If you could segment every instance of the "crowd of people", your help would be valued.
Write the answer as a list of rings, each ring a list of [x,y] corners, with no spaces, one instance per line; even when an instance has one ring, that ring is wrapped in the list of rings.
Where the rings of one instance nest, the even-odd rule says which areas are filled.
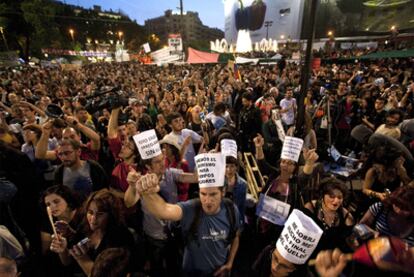
[[[413,180],[414,122],[414,60],[408,58],[324,64],[312,70],[303,105],[300,84],[301,65],[284,61],[271,65],[243,65],[236,68],[226,65],[170,65],[161,67],[130,62],[92,64],[70,69],[37,67],[3,68],[0,73],[0,274],[28,276],[351,276],[376,276],[385,270],[409,275],[414,273],[414,184]],[[405,245],[404,251],[393,251],[394,262],[385,265],[372,256],[374,267],[348,260],[346,253],[352,253],[373,239],[386,237]],[[225,163],[215,173],[224,175],[223,182],[205,186],[207,174],[200,174],[200,163],[225,151],[223,141],[230,141],[237,145],[237,155],[225,155]],[[293,247],[283,248],[296,225],[303,225],[305,231],[320,230],[319,238],[305,237],[304,244],[312,249],[295,256]],[[282,153],[287,141],[299,133],[304,145],[296,158],[285,157]],[[162,151],[142,152],[139,135],[153,131]],[[354,188],[351,182],[360,177],[362,184],[361,192]],[[304,109],[303,126],[297,126],[300,109]]]

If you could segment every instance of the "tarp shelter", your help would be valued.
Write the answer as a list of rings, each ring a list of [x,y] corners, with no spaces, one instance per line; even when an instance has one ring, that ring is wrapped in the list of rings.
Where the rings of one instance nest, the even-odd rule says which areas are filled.
[[[393,58],[405,58],[414,57],[414,49],[409,49],[405,50],[400,50],[380,52],[370,53],[370,54],[359,57],[359,59],[374,59]]]
[[[219,54],[205,52],[193,49],[194,48],[189,47],[188,50],[188,56],[187,63],[191,64],[200,63],[216,63],[218,62]]]

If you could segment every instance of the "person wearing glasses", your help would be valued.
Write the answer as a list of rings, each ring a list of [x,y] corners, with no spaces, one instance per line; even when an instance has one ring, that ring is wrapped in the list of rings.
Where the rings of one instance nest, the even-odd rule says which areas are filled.
[[[70,139],[63,139],[58,148],[57,155],[62,163],[56,170],[55,173],[54,181],[56,185],[64,185],[70,188],[79,194],[80,197],[84,199],[92,192],[108,187],[109,180],[103,168],[96,162],[92,160],[81,160],[81,144],[76,140],[68,138]]]

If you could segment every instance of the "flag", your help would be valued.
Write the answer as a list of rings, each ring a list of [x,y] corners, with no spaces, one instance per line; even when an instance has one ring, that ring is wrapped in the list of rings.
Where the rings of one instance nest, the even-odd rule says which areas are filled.
[[[242,81],[242,78],[239,70],[236,63],[234,63],[234,77],[237,81],[238,80]]]

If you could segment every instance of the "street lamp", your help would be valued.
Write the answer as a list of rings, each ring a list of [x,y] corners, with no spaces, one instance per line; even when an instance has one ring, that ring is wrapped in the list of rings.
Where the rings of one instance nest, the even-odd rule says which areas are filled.
[[[332,37],[333,35],[333,31],[328,31],[328,34],[327,32],[328,37]]]
[[[119,40],[121,41],[123,34],[122,30],[121,32],[120,30],[118,33]]]
[[[74,31],[71,27],[71,29],[69,29],[69,33],[71,37],[72,41],[74,41]]]
[[[283,36],[282,34],[280,37],[281,40],[284,40],[285,38],[284,34]]]
[[[264,24],[265,22],[264,26],[266,27],[266,40],[268,40],[268,30],[270,26],[271,28],[273,21],[265,21]]]
[[[8,44],[4,33],[4,27],[0,26],[0,30],[5,46],[7,50],[8,52],[9,50]]]

